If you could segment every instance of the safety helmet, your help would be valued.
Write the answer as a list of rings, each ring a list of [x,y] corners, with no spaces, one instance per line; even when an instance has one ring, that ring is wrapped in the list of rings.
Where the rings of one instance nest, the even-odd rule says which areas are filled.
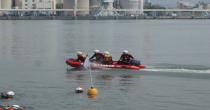
[[[77,55],[82,55],[83,53],[81,51],[77,51]]]
[[[104,54],[109,55],[111,54],[107,51],[104,51]]]
[[[8,90],[7,95],[12,96],[16,95],[15,94],[15,92],[13,91],[9,91]]]
[[[124,50],[123,53],[125,54],[129,53],[128,50]]]
[[[95,53],[99,53],[101,51],[99,50],[94,50]]]
[[[22,108],[18,105],[12,105],[13,108],[17,109]]]

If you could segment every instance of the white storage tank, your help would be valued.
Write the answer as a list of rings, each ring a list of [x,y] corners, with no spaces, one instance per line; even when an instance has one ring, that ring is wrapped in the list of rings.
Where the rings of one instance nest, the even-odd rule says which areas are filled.
[[[96,8],[100,7],[101,3],[101,0],[90,0],[89,6],[90,4],[90,9],[95,8]]]
[[[85,15],[89,15],[89,0],[63,0],[64,2],[64,9],[75,9],[73,8],[77,7],[77,9],[84,9],[88,11],[78,11],[77,14],[78,15],[82,16],[80,15],[84,16]],[[73,12],[70,13],[73,14]]]
[[[105,9],[113,9],[113,4],[114,0],[104,0],[103,3]]]
[[[93,15],[95,14],[100,10],[101,6],[101,0],[90,0],[89,6],[90,10],[90,14]]]
[[[1,9],[11,9],[12,7],[12,0],[0,0],[1,1],[0,5],[1,3]]]
[[[123,9],[135,9],[133,10],[137,9],[141,10],[143,13],[143,7],[144,1],[142,0],[122,0],[118,1],[120,2],[120,8]],[[141,12],[137,12],[131,11],[133,12],[128,12],[128,14],[138,14]]]
[[[139,0],[120,0],[120,7],[123,9],[139,9]]]

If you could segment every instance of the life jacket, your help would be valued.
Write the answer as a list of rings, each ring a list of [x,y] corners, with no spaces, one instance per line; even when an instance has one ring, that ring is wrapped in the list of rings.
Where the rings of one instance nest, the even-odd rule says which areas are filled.
[[[131,62],[129,61],[135,58],[130,54],[122,54],[120,58],[120,61],[125,62]]]
[[[4,110],[4,109],[0,107],[0,110]]]
[[[95,55],[96,61],[100,61],[104,59],[104,57],[103,53],[96,53]]]
[[[81,55],[77,55],[78,59],[77,57],[77,61],[84,62],[85,62],[86,56],[87,55],[83,54]]]
[[[104,54],[102,53],[95,53],[90,59],[90,60],[95,61],[99,63],[101,63],[104,59]]]
[[[14,108],[10,107],[6,110],[14,110]]]
[[[103,60],[104,64],[112,64],[112,56],[110,55],[104,55],[104,62]]]

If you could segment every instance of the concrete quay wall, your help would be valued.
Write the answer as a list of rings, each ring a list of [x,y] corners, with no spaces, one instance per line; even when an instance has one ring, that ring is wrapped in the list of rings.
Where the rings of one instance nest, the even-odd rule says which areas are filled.
[[[210,19],[210,17],[200,17],[184,16],[179,16],[175,17],[167,16],[96,16],[98,17],[94,16],[75,16],[77,17],[73,16],[2,16],[1,15],[0,20],[137,20],[144,19],[142,20],[147,19]]]

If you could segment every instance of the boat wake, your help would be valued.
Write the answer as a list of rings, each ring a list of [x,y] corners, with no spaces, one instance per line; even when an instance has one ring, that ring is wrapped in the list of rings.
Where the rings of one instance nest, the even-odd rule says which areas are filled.
[[[198,65],[183,65],[167,64],[158,64],[160,65],[155,65],[147,66],[147,68],[146,69],[142,69],[141,71],[145,71],[158,72],[169,72],[184,73],[197,73],[210,74],[210,67]]]

